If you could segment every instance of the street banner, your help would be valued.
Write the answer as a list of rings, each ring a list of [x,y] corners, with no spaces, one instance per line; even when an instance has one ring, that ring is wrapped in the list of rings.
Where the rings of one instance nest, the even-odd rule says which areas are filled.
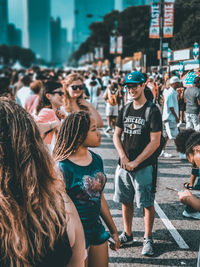
[[[115,38],[116,40],[115,36],[110,36],[110,54],[115,54],[116,48],[116,41]]]
[[[173,36],[174,19],[174,0],[165,0],[164,5],[164,14],[163,31],[163,38],[172,38]]]
[[[93,62],[94,60],[94,53],[92,52],[90,52],[90,62]]]
[[[95,47],[94,49],[95,53],[94,57],[96,58],[94,59],[99,59],[100,58],[99,51],[99,47]]]
[[[123,37],[122,36],[118,36],[117,39],[117,54],[122,54],[123,52]]]
[[[185,75],[183,76],[182,80],[184,87],[188,87],[193,86],[194,80],[195,77],[199,76],[199,72],[197,71],[190,71]]]
[[[100,47],[99,50],[99,55],[100,59],[103,59],[104,57],[103,51],[103,47]]]
[[[156,39],[160,38],[160,3],[152,3],[151,6],[151,19],[150,23],[149,38]]]

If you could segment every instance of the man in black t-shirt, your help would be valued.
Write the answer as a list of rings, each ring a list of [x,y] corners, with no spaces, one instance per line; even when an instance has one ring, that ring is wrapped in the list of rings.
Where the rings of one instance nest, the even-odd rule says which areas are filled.
[[[142,254],[147,256],[151,256],[154,254],[153,249],[153,241],[151,237],[154,219],[154,201],[155,195],[154,180],[157,170],[157,158],[154,153],[159,146],[162,128],[162,123],[161,114],[157,106],[153,103],[150,112],[148,122],[145,115],[145,111],[148,105],[147,100],[144,95],[145,81],[144,75],[140,72],[135,71],[126,76],[125,83],[129,93],[133,99],[132,104],[127,104],[119,113],[114,135],[113,140],[116,149],[120,157],[118,166],[116,170],[115,181],[115,188],[114,201],[122,203],[122,211],[124,227],[124,231],[120,236],[121,245],[130,244],[133,242],[132,228],[133,210],[133,205],[134,197],[136,197],[137,206],[144,208],[144,216],[145,228],[143,249]],[[124,135],[123,141],[121,140],[122,132]]]

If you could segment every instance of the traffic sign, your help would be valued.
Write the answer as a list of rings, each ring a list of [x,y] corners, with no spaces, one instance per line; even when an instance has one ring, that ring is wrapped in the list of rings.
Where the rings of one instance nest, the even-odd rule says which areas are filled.
[[[193,48],[193,55],[194,59],[197,59],[199,56],[199,46],[197,42],[195,42]]]

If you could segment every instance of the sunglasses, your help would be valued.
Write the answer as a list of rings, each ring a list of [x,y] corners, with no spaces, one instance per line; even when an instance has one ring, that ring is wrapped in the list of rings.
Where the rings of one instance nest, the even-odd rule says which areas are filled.
[[[64,92],[60,91],[56,91],[49,93],[54,95],[55,94],[59,94],[59,96],[63,96],[64,94]]]
[[[142,84],[136,84],[138,83],[134,84],[127,84],[126,87],[128,89],[134,89],[134,90],[138,89],[141,85]]]
[[[79,89],[79,90],[83,90],[84,89],[84,85],[73,85],[71,86],[72,90],[74,90],[75,91]]]

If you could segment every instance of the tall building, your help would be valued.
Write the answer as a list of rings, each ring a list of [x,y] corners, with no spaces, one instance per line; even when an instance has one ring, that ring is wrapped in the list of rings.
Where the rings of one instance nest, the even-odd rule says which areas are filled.
[[[47,61],[51,61],[51,40],[50,23],[51,11],[50,4],[51,6],[50,0],[24,0],[25,8],[25,47],[29,48],[35,52],[36,56],[36,57],[41,58]]]
[[[74,9],[75,17],[75,29],[73,42],[74,42],[75,49],[79,49],[78,48],[82,42],[83,42],[89,37],[90,33],[89,25],[93,22],[102,21],[103,16],[108,13],[114,10],[115,2],[115,0],[103,0],[99,1],[89,0],[76,0],[74,1],[74,5],[75,11]]]
[[[60,63],[61,61],[61,21],[59,17],[55,19],[51,18],[51,61],[55,63]]]
[[[0,45],[3,44],[7,44],[7,34],[8,18],[8,5],[7,0],[0,0]]]
[[[22,32],[21,30],[16,28],[14,24],[8,24],[7,38],[7,42],[9,46],[22,46]]]
[[[68,41],[68,30],[64,28],[62,28],[61,31],[61,48],[62,62],[65,62],[66,63],[68,59],[71,52],[70,43]]]

